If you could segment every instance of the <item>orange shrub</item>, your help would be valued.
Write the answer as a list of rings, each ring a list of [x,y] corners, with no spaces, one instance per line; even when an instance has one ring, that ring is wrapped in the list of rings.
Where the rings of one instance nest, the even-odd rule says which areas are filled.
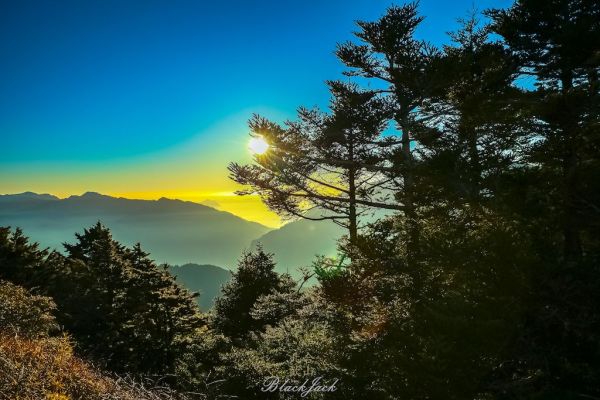
[[[145,388],[140,384],[134,384],[129,381],[107,377],[87,363],[74,355],[73,350],[67,338],[54,338],[32,339],[23,338],[13,335],[0,333],[0,400],[149,400],[186,399],[183,395],[175,393],[165,388]]]

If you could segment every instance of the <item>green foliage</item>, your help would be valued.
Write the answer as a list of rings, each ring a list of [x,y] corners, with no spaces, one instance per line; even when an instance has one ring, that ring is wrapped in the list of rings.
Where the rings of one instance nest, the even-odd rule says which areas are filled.
[[[525,199],[516,208],[525,219],[524,229],[530,230],[535,239],[536,253],[543,261],[532,284],[532,294],[523,328],[513,344],[512,355],[496,372],[494,384],[505,397],[548,398],[598,397],[600,354],[598,343],[598,254],[598,202],[600,167],[598,160],[600,137],[598,128],[600,96],[598,83],[600,34],[600,3],[581,0],[561,0],[549,2],[520,0],[507,10],[491,10],[492,30],[501,36],[521,72],[535,77],[536,90],[529,92],[527,101],[520,104],[520,113],[534,116],[535,124],[530,129],[537,139],[524,148],[523,158],[531,168],[522,170],[529,180],[518,177],[520,195],[512,192],[517,199]]]
[[[58,323],[77,340],[78,348],[94,357],[98,362],[115,371],[142,373],[165,373],[171,371],[178,356],[184,350],[188,336],[205,324],[192,294],[177,284],[171,274],[165,268],[157,266],[141,248],[139,244],[129,249],[114,240],[106,227],[98,223],[81,234],[76,234],[77,242],[73,244],[65,244],[68,256],[37,250],[37,245],[29,243],[18,229],[10,236],[7,229],[1,238],[0,253],[2,277],[30,288],[35,287],[44,294],[52,297],[59,308],[55,312]]]
[[[300,379],[302,371],[312,365],[312,371],[317,371],[319,365],[330,365],[325,354],[320,354],[322,349],[328,349],[328,354],[332,354],[332,348],[326,344],[332,339],[324,337],[329,333],[325,320],[313,318],[308,315],[316,315],[328,307],[315,307],[316,301],[296,287],[296,283],[286,274],[280,275],[274,272],[275,266],[271,256],[260,248],[252,253],[244,253],[231,281],[223,287],[223,295],[218,299],[214,308],[209,331],[200,333],[192,340],[187,352],[180,361],[179,372],[194,388],[216,390],[215,388],[228,395],[259,399],[271,396],[259,390],[263,380],[274,374],[279,374],[283,377],[293,372],[295,378]],[[290,365],[287,351],[295,345],[301,346],[290,356],[297,359],[298,365]],[[305,358],[309,347],[312,354],[321,361]],[[288,341],[286,348],[282,347],[283,341]]]
[[[202,329],[195,332],[187,337],[188,343],[185,349],[176,361],[174,372],[177,377],[177,386],[193,392],[200,392],[216,398],[223,393],[222,385],[227,382],[228,377],[224,376],[222,377],[217,375],[217,368],[223,364],[223,355],[227,353],[231,348],[231,340],[213,330]]]
[[[503,38],[513,56],[517,60],[520,72],[532,75],[536,78],[537,90],[531,93],[531,100],[521,107],[534,116],[537,123],[533,130],[538,139],[527,148],[526,157],[528,162],[539,167],[542,180],[536,185],[551,207],[555,207],[554,220],[547,220],[562,231],[563,258],[566,262],[577,263],[583,254],[589,232],[596,229],[597,210],[593,206],[598,200],[596,178],[600,172],[597,158],[600,136],[598,128],[599,80],[600,59],[597,48],[600,43],[600,6],[597,2],[582,0],[559,0],[551,2],[525,0],[517,2],[507,10],[490,10],[489,14],[493,20],[492,29]]]
[[[243,340],[250,332],[263,329],[266,324],[272,321],[268,319],[262,320],[253,318],[251,312],[254,305],[261,296],[293,290],[293,281],[288,277],[278,275],[274,270],[275,266],[272,254],[265,253],[260,246],[255,252],[248,252],[244,253],[232,278],[222,289],[222,295],[215,303],[212,325],[217,332],[235,340]]]
[[[307,379],[311,380],[319,376],[323,376],[330,380],[340,376],[335,363],[337,356],[334,336],[334,332],[325,325],[316,324],[309,318],[286,318],[279,324],[273,327],[268,327],[265,332],[254,338],[255,345],[242,348],[234,348],[225,355],[225,365],[232,365],[224,370],[229,379],[237,379],[247,382],[244,394],[246,398],[262,399],[267,398],[282,398],[289,399],[296,398],[299,394],[266,394],[260,391],[260,387],[265,380],[274,376],[300,384]],[[328,394],[314,393],[306,398],[329,398]]]
[[[322,257],[318,257],[316,261],[313,264],[313,268],[316,275],[318,279],[322,281],[335,278],[343,273],[345,267],[344,262],[347,256],[343,254],[339,258],[339,262],[337,259]]]
[[[263,295],[257,298],[250,312],[251,318],[264,326],[274,326],[288,316],[296,314],[298,310],[307,304],[310,300],[304,294],[295,288],[295,282],[291,281],[287,276],[282,276],[283,289]]]
[[[331,314],[336,311],[323,301],[316,290],[306,292],[292,291],[261,296],[256,302],[251,313],[253,317],[264,321],[267,314],[269,322],[263,330],[250,332],[245,341],[236,343],[221,354],[221,359],[214,369],[217,375],[224,380],[223,389],[225,393],[250,399],[277,398],[291,398],[299,394],[273,393],[266,393],[260,390],[264,381],[273,377],[301,384],[307,379],[311,380],[319,376],[329,381],[342,378],[343,371],[339,370],[337,361],[344,350],[341,344],[344,340],[344,336],[337,336],[333,328],[329,323],[332,319]],[[324,398],[322,393],[311,393],[308,398]]]
[[[13,231],[8,227],[0,227],[0,278],[8,280],[17,284],[26,284],[30,287],[45,283],[49,276],[43,267],[45,259],[48,255],[47,251],[39,248],[38,243],[31,243],[28,238],[24,236],[22,230],[18,228]]]
[[[345,312],[335,318],[336,334],[349,339],[341,365],[349,371],[343,385],[353,393],[368,393],[368,398],[474,398],[479,392],[481,383],[505,355],[503,351],[518,332],[523,310],[519,307],[527,298],[527,271],[522,268],[530,264],[528,242],[514,225],[506,224],[499,216],[469,214],[445,220],[422,221],[420,228],[426,256],[416,264],[406,259],[406,253],[388,250],[405,248],[406,236],[398,234],[406,222],[399,217],[379,222],[360,238],[356,256],[343,276],[322,282],[324,297]],[[469,228],[465,230],[465,220],[469,220]]]
[[[57,301],[65,319],[65,324],[81,346],[93,352],[106,361],[111,369],[119,371],[139,371],[161,373],[171,370],[177,354],[181,352],[186,337],[204,324],[193,295],[177,284],[165,268],[157,266],[141,248],[139,244],[129,250],[114,240],[106,227],[99,223],[80,234],[76,234],[77,240],[76,244],[64,244],[68,255],[67,262],[72,263],[79,269],[73,277],[75,284],[72,292],[65,299],[57,293]]]

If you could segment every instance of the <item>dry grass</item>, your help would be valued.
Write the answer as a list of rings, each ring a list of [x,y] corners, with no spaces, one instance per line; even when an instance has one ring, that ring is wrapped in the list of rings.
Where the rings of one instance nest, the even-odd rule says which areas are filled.
[[[190,398],[164,387],[149,387],[141,382],[135,382],[128,379],[112,378],[101,373],[88,363],[75,356],[67,338],[52,338],[30,339],[0,333],[0,400],[182,400]]]

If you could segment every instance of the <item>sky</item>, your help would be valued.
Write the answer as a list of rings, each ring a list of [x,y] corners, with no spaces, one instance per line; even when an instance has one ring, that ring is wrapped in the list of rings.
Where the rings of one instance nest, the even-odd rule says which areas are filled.
[[[227,177],[228,162],[250,163],[252,158],[246,145],[249,139],[247,121],[254,112],[277,121],[292,119],[299,105],[326,108],[329,98],[324,80],[341,78],[343,67],[333,54],[336,44],[352,39],[356,20],[375,20],[393,3],[381,0],[259,0],[252,1],[116,0],[32,0],[1,1],[0,6],[0,193],[39,192],[65,197],[89,191],[130,198],[153,199],[164,197],[201,202],[269,226],[279,226],[282,221],[253,196],[239,197],[232,193],[240,188]],[[470,9],[506,8],[511,0],[420,0],[420,12],[426,17],[417,35],[437,45],[449,42],[446,32],[456,29],[456,19],[465,16]]]

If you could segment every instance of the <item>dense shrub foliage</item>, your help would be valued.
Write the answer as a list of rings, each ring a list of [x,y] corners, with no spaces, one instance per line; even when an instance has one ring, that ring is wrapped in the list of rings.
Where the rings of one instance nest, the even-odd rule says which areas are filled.
[[[47,336],[50,332],[59,330],[53,313],[56,309],[55,303],[48,297],[36,295],[31,295],[26,289],[8,282],[0,281],[0,326],[5,334],[13,334],[17,336],[32,338]]]

